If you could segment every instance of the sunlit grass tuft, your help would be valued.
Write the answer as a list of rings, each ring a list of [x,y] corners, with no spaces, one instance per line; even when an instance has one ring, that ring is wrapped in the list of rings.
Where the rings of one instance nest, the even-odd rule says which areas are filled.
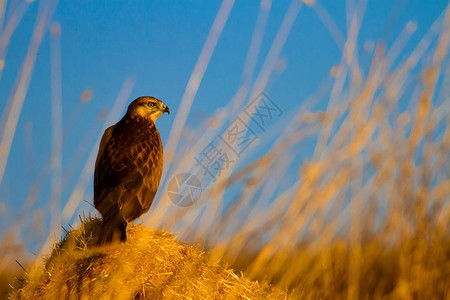
[[[128,231],[128,239],[126,243],[104,248],[95,248],[94,246],[100,223],[98,219],[88,219],[79,229],[68,232],[62,241],[56,245],[51,254],[46,260],[44,265],[35,267],[13,284],[12,299],[97,299],[101,298],[122,299],[178,299],[182,298],[207,299],[213,297],[217,299],[287,299],[285,293],[267,284],[248,280],[244,277],[216,264],[209,264],[204,251],[197,247],[187,245],[175,239],[170,232],[159,230],[152,230],[141,225],[131,227]]]

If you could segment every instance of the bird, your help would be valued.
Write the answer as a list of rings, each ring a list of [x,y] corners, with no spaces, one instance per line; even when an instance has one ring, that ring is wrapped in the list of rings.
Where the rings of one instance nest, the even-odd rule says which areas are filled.
[[[156,120],[165,112],[170,113],[170,109],[159,99],[149,96],[141,96],[130,103],[125,114],[121,120],[105,130],[100,143],[94,170],[94,205],[103,217],[97,241],[98,246],[126,241],[126,231],[127,225],[148,211],[153,201],[159,185],[163,168],[163,147],[160,135],[155,125]]]

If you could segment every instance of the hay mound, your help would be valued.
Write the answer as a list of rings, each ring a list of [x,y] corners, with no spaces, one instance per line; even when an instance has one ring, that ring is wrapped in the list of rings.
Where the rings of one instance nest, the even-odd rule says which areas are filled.
[[[127,232],[128,238],[127,242],[115,246],[98,248],[94,247],[100,224],[99,219],[88,219],[79,229],[68,232],[62,241],[56,245],[43,266],[36,267],[13,284],[11,298],[16,299],[35,299],[39,298],[52,299],[96,299],[101,298],[124,299],[203,299],[207,298],[222,299],[287,299],[286,294],[272,287],[268,284],[251,281],[221,266],[208,264],[204,253],[201,249],[183,244],[166,231],[152,230],[141,225],[130,227]]]

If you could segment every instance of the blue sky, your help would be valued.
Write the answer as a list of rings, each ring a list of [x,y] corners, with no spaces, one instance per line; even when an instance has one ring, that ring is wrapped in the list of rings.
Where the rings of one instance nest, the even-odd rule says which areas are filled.
[[[132,77],[136,81],[129,100],[142,95],[151,95],[162,99],[174,113],[157,121],[158,128],[165,142],[189,78],[220,6],[221,1],[113,1],[109,0],[83,1],[60,0],[52,19],[61,25],[63,117],[64,122],[75,114],[77,119],[68,135],[64,137],[63,167],[67,169],[81,140],[86,140],[86,149],[90,149],[103,124],[95,119],[102,108],[111,108],[126,77]],[[50,100],[50,39],[48,31],[38,52],[34,70],[13,143],[4,178],[0,184],[1,198],[8,208],[18,208],[29,192],[30,182],[39,172],[49,155],[51,147]],[[279,57],[287,67],[271,81],[266,91],[284,110],[296,107],[315,91],[326,78],[331,67],[340,62],[341,52],[313,9],[303,5]],[[240,84],[242,71],[260,6],[260,1],[236,1],[196,96],[187,126],[195,127],[202,116],[208,116],[232,98]],[[449,3],[445,0],[379,1],[369,1],[359,37],[360,63],[367,68],[372,54],[364,52],[364,42],[384,40],[390,45],[408,21],[416,21],[417,29],[404,50],[409,53]],[[40,0],[30,4],[23,19],[11,39],[0,84],[0,109],[3,110],[27,50]],[[256,74],[262,65],[291,1],[273,1],[256,68]],[[342,33],[346,33],[345,1],[318,1],[331,16]],[[24,125],[32,123],[34,176],[27,164]],[[87,152],[82,152],[68,186],[72,186],[87,157]],[[37,207],[44,209],[49,193],[48,181],[41,191]],[[80,104],[80,95],[84,89],[91,89],[94,95],[88,104]],[[67,193],[63,193],[63,202],[67,201]],[[3,219],[13,218],[13,214]]]

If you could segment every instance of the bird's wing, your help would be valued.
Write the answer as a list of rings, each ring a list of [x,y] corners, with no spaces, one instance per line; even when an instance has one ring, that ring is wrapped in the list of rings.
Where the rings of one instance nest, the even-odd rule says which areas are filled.
[[[123,141],[118,141],[112,133],[112,129],[104,134],[97,159],[94,180],[94,202],[97,209],[104,215],[109,215],[110,210],[116,210],[120,207],[122,211],[124,219],[128,221],[134,220],[149,209],[157,190],[162,171],[162,152],[160,139],[158,134],[155,141],[152,135],[145,139],[137,142]]]
[[[163,161],[163,154],[162,143],[158,132],[156,131],[145,140],[143,140],[138,146],[138,152],[136,162],[137,171],[142,175],[143,181],[141,188],[138,192],[138,199],[143,209],[147,211],[151,205],[155,194],[158,188],[162,173]]]
[[[113,183],[115,177],[111,177],[112,171],[110,167],[109,167],[111,159],[113,156],[112,145],[116,144],[113,140],[112,135],[115,125],[113,125],[105,130],[100,143],[95,165],[94,180],[94,202],[95,206],[104,217],[110,209],[111,207],[110,201],[108,201],[107,196],[111,194],[112,190],[118,185]]]
[[[108,142],[111,137],[115,125],[112,125],[106,129],[103,135],[99,146],[99,150],[97,156],[95,166],[96,169],[99,162],[99,161],[102,156]]]

